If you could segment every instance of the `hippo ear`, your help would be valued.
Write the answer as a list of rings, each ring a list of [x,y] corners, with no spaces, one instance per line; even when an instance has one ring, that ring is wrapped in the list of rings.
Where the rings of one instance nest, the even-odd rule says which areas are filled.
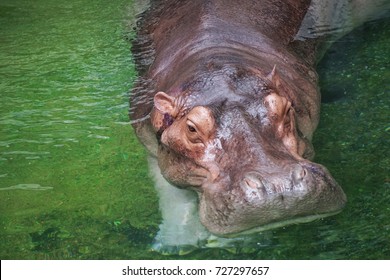
[[[271,73],[268,74],[267,78],[274,84],[276,88],[279,88],[281,81],[280,83],[281,79],[280,76],[276,69],[276,64],[271,72]]]
[[[158,92],[154,97],[154,105],[157,110],[162,114],[166,114],[167,113],[170,115],[174,115],[175,107],[174,97],[170,96],[164,92]]]
[[[152,124],[156,132],[165,130],[173,121],[177,114],[175,102],[175,98],[169,95],[164,92],[158,92],[154,97],[154,106],[156,110],[153,110],[151,118]]]

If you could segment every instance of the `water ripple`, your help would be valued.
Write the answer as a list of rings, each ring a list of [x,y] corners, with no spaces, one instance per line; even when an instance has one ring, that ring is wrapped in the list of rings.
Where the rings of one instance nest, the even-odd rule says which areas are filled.
[[[39,191],[50,190],[54,187],[42,186],[39,184],[18,184],[13,186],[8,187],[0,188],[0,191],[20,190],[24,190]]]

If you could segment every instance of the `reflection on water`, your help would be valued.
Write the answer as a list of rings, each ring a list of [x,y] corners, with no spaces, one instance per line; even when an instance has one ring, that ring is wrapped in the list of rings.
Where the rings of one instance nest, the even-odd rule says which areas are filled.
[[[160,222],[157,199],[148,175],[144,149],[137,141],[129,125],[127,95],[135,76],[128,45],[125,40],[123,19],[134,13],[128,10],[129,1],[45,0],[3,0],[0,5],[0,96],[0,258],[5,259],[123,259],[178,258],[163,256],[148,250]],[[347,207],[340,215],[311,223],[283,228],[259,236],[256,249],[241,248],[234,254],[225,250],[211,249],[197,251],[182,258],[203,259],[244,259],[249,258],[284,259],[353,258],[367,259],[386,258],[390,255],[389,241],[390,223],[389,135],[388,114],[390,105],[388,97],[390,22],[383,20],[376,23],[369,23],[334,47],[320,67],[323,92],[332,95],[323,106],[320,126],[315,136],[317,160],[328,167],[347,193],[349,200]]]
[[[0,188],[0,191],[11,190],[48,190],[52,189],[52,187],[48,187],[42,186],[38,184],[18,184],[13,186]]]

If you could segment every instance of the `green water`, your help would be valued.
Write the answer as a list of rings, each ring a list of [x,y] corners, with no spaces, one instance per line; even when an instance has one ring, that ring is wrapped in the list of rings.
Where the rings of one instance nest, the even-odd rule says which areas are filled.
[[[328,167],[347,193],[349,201],[345,210],[339,215],[307,224],[278,229],[259,236],[259,245],[248,252],[234,253],[219,249],[202,249],[185,256],[163,256],[149,249],[161,219],[158,209],[158,200],[148,173],[144,150],[137,141],[128,122],[128,93],[135,76],[125,30],[126,22],[133,14],[128,1],[78,0],[65,1],[53,0],[0,0],[0,259],[293,259],[390,259],[390,176],[389,138],[390,22],[385,20],[368,24],[336,45],[320,66],[323,91],[328,97],[323,105],[321,122],[315,136],[316,160]]]

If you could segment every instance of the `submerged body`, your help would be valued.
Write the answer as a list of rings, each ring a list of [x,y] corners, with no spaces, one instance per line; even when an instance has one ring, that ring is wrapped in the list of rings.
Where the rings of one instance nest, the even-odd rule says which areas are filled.
[[[229,237],[297,222],[307,221],[339,212],[346,203],[346,195],[324,166],[311,162],[314,155],[311,140],[319,119],[320,96],[315,65],[323,47],[324,37],[308,36],[308,25],[319,18],[316,5],[307,0],[259,1],[180,1],[155,1],[141,19],[133,51],[140,78],[133,92],[131,115],[136,133],[151,155],[150,164],[158,162],[159,170],[155,173],[163,218],[156,247],[196,245],[211,235]]]

